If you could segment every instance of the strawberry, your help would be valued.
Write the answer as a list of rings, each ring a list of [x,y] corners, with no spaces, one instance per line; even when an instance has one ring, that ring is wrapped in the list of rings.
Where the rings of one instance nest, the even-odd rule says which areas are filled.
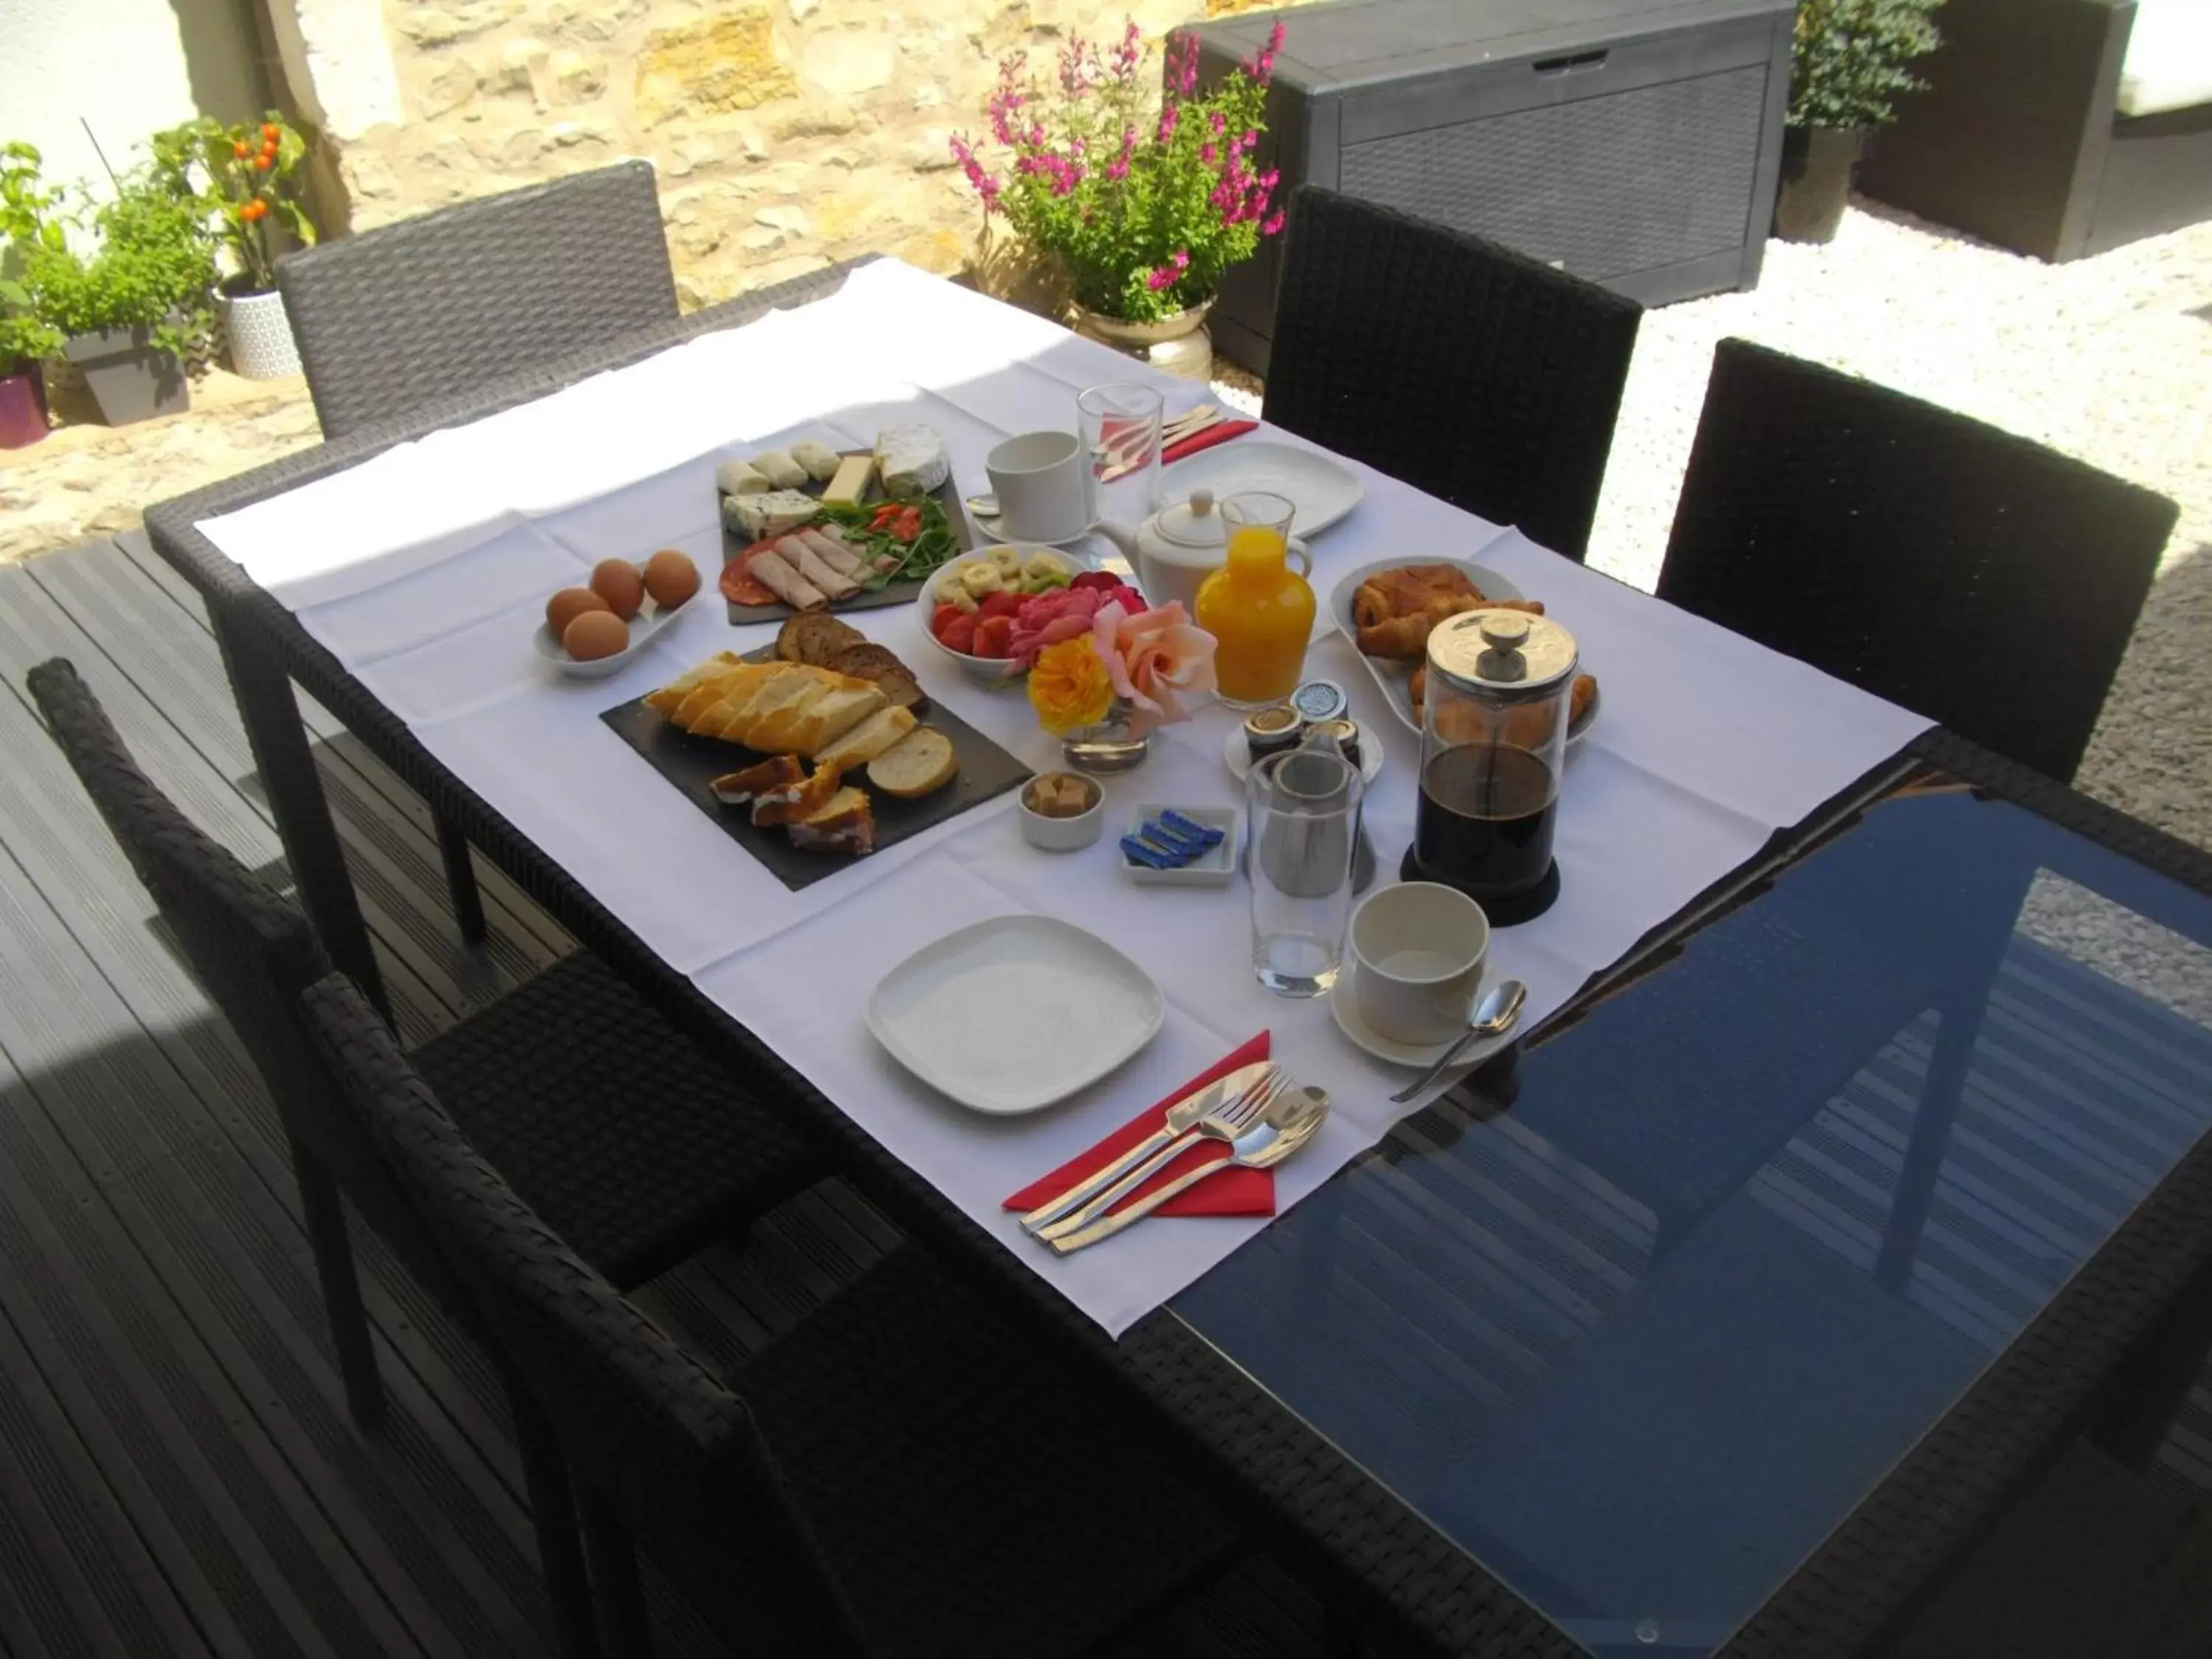
[[[986,595],[979,601],[978,616],[985,617],[1016,616],[1022,601],[1022,595],[999,590]]]
[[[967,654],[975,654],[975,638],[977,623],[976,617],[959,611],[956,607],[946,606],[942,608],[953,611],[953,617],[936,633],[939,641],[951,650]]]
[[[941,604],[936,607],[931,617],[929,626],[933,634],[942,641],[948,623],[963,614],[958,607],[949,604]]]
[[[1010,646],[1014,623],[1011,615],[981,616],[979,607],[979,617],[975,626],[972,654],[981,657],[1003,659],[1010,654]]]

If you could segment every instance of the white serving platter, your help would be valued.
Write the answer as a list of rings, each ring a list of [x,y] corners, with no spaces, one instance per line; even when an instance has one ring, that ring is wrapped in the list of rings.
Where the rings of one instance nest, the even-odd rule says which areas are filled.
[[[581,662],[569,656],[545,623],[540,623],[532,638],[538,654],[560,673],[580,679],[598,679],[610,677],[626,666],[656,637],[678,620],[684,606],[666,609],[650,605],[626,622],[630,643],[623,650],[606,657]]]
[[[1068,923],[1038,915],[1018,915],[990,919],[956,931],[921,948],[883,976],[866,1010],[869,1030],[889,1053],[916,1077],[959,1104],[988,1115],[1012,1115],[1042,1110],[1103,1077],[1147,1044],[1164,1023],[1164,999],[1158,985],[1133,961],[1100,939]]]
[[[1373,657],[1358,650],[1352,604],[1361,583],[1380,572],[1420,565],[1449,565],[1462,571],[1487,598],[1516,599],[1522,597],[1518,587],[1501,574],[1472,562],[1449,557],[1418,556],[1374,561],[1347,574],[1333,587],[1328,603],[1328,614],[1377,685],[1390,709],[1407,729],[1419,733],[1421,723],[1413,716],[1407,685],[1414,663]]]
[[[1161,472],[1163,498],[1180,501],[1198,488],[1212,490],[1217,500],[1245,491],[1267,491],[1284,496],[1295,505],[1291,533],[1300,539],[1320,534],[1348,514],[1364,495],[1364,484],[1355,472],[1326,454],[1286,444],[1240,439],[1217,445],[1167,465]]]

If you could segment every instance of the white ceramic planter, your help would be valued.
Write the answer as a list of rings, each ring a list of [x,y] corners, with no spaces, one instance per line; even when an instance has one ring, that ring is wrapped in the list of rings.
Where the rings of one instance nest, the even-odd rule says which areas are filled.
[[[222,296],[223,314],[232,368],[242,377],[258,380],[282,378],[300,373],[301,363],[281,293],[272,290],[265,293]]]

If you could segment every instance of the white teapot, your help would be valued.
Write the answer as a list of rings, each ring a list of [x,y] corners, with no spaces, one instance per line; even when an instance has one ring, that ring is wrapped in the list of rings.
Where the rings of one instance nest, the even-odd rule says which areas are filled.
[[[1187,501],[1167,504],[1134,528],[1103,520],[1094,527],[1133,562],[1139,589],[1148,603],[1157,606],[1180,600],[1188,613],[1194,617],[1199,588],[1207,575],[1224,564],[1229,531],[1210,489],[1194,489]],[[1304,543],[1293,537],[1288,544],[1292,557],[1311,562]]]

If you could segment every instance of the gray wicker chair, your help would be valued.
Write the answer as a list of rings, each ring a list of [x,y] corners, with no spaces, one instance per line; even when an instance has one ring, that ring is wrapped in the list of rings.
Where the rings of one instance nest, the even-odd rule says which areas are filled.
[[[997,1659],[1159,1649],[1129,1627],[1211,1574],[1237,1540],[1231,1524],[1105,1399],[913,1244],[901,1246],[721,1378],[590,1268],[479,1155],[349,980],[334,974],[306,994],[305,1016],[343,1097],[441,1254],[449,1279],[469,1298],[496,1361],[561,1438],[610,1653],[628,1659],[651,1649],[635,1552],[642,1550],[734,1651],[816,1659]]]
[[[675,319],[678,307],[651,164],[634,161],[455,206],[291,254],[277,262],[277,278],[325,437],[335,440],[377,422],[404,417],[423,404]],[[439,841],[460,932],[472,942],[483,937],[483,921],[465,837],[438,812]]]
[[[2083,754],[2178,514],[2172,501],[2020,438],[1882,387],[1736,339],[1720,343],[1656,591],[1659,597],[1933,719],[1962,735],[2061,781],[2070,780]]]

